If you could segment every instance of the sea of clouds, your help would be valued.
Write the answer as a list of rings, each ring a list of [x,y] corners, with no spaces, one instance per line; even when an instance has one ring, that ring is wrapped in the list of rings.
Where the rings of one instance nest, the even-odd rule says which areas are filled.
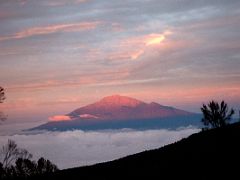
[[[34,158],[36,159],[42,156],[57,164],[60,169],[75,167],[85,165],[89,165],[101,162],[112,160],[142,151],[161,147],[162,146],[174,142],[199,131],[199,129],[192,127],[182,128],[175,130],[159,129],[161,130],[132,130],[128,129],[100,131],[83,131],[79,130],[60,132],[23,133],[10,135],[0,135],[0,146],[6,144],[8,139],[14,140],[20,148],[24,148],[33,154]]]

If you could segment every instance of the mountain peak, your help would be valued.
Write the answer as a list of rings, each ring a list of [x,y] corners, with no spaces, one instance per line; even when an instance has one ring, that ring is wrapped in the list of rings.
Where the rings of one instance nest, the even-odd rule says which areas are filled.
[[[189,121],[195,114],[171,107],[167,106],[164,106],[154,102],[150,103],[149,104],[139,100],[125,96],[118,95],[114,95],[110,96],[107,96],[96,102],[79,108],[63,117],[69,119],[72,121],[56,122],[50,122],[36,128],[34,129],[53,129],[58,128],[67,130],[68,129],[77,129],[75,128],[93,130],[99,129],[138,128],[143,128],[150,127],[155,129],[156,127],[165,126],[163,123],[170,127],[172,122],[167,122],[162,120],[168,118],[174,121],[174,127],[179,125],[179,124],[178,119],[175,123],[175,118],[180,118],[179,120],[184,120],[182,125],[187,123],[187,126]],[[200,117],[196,116],[195,120]]]
[[[74,117],[84,119],[82,118],[87,118],[96,120],[100,121],[101,120],[109,120],[113,121],[122,120],[128,120],[133,119],[131,120],[144,119],[152,119],[168,117],[181,116],[186,116],[192,114],[185,111],[161,105],[157,103],[152,103],[148,104],[142,101],[130,97],[119,95],[112,95],[103,98],[95,103],[79,108],[70,113],[69,115]]]
[[[107,105],[116,106],[126,106],[135,107],[141,104],[145,104],[145,103],[136,99],[125,96],[117,95],[113,95],[105,97],[98,102],[98,103]]]

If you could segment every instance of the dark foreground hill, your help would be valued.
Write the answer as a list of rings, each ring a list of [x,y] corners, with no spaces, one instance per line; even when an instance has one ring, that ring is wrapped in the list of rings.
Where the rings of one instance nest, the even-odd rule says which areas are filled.
[[[96,165],[76,168],[68,169],[60,171],[49,178],[59,179],[123,179],[137,177],[137,178],[154,179],[156,178],[161,179],[177,178],[176,179],[240,179],[240,123],[236,123],[223,128],[215,129],[194,134],[187,138],[175,143],[166,146],[159,149],[147,151],[133,155],[117,160],[109,162],[97,164]]]

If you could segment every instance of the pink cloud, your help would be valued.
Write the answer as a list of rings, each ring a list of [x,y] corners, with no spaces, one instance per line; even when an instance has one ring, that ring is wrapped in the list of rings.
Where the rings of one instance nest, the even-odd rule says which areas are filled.
[[[163,42],[166,39],[168,35],[172,34],[172,32],[168,31],[166,31],[162,33],[149,34],[141,36],[133,37],[125,39],[124,39],[116,46],[117,50],[108,54],[110,60],[118,60],[125,59],[136,60],[140,57],[147,51],[155,47],[160,47]]]
[[[0,37],[0,41],[2,41],[12,39],[18,39],[25,38],[38,35],[45,35],[60,32],[71,32],[84,31],[94,29],[100,24],[102,23],[98,21],[94,21],[96,22],[85,22],[66,24],[60,24],[47,26],[37,27],[30,28],[16,33],[16,34],[13,35]]]
[[[64,115],[54,115],[56,116],[52,116],[48,118],[50,121],[68,121],[72,120],[71,117]]]
[[[34,97],[25,97],[23,98],[18,98],[13,100],[8,98],[7,100],[6,98],[7,102],[6,100],[3,104],[2,102],[0,109],[2,110],[15,109],[24,109],[29,108],[27,109],[34,107],[32,106],[36,106],[38,102],[38,101],[39,100]]]
[[[79,73],[79,72],[72,76],[71,79],[53,80],[39,81],[41,80],[32,80],[32,81],[19,84],[15,83],[15,84],[8,85],[6,89],[9,92],[18,92],[23,90],[26,91],[34,91],[45,90],[54,88],[65,87],[69,88],[76,87],[98,86],[100,84],[108,84],[110,81],[112,84],[113,80],[115,82],[118,80],[124,79],[128,77],[129,75],[129,71],[126,67],[126,69],[122,69],[117,71],[115,70],[105,70],[97,72],[93,72],[85,74]]]
[[[34,83],[26,83],[22,85],[19,84],[18,86],[17,84],[10,86],[8,86],[7,90],[11,92],[12,91],[16,91],[23,90],[23,88],[26,92],[28,90],[32,91],[37,90],[42,90],[52,88],[63,87],[61,86],[68,87],[75,87],[77,86],[90,84],[95,82],[96,81],[92,78],[90,77],[86,77],[75,81],[59,81],[49,80],[44,82]]]

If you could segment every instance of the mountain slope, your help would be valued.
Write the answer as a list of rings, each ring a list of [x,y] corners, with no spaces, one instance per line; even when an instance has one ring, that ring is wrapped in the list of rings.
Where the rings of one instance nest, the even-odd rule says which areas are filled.
[[[133,98],[117,95],[113,95],[104,98],[97,102],[77,109],[66,115],[71,120],[65,121],[57,121],[47,123],[30,130],[49,130],[53,131],[55,130],[62,131],[76,129],[88,130],[109,129],[117,129],[126,128],[143,129],[166,128],[177,128],[181,126],[198,125],[200,117],[198,114],[192,113],[182,110],[177,109],[172,107],[164,106],[154,102],[150,103],[146,103]]]
[[[50,178],[77,179],[83,178],[84,179],[113,179],[120,178],[125,179],[130,177],[141,178],[159,178],[168,179],[172,178],[183,179],[239,179],[240,147],[240,123],[236,123],[226,127],[202,132],[194,134],[187,138],[159,149],[147,151],[126,157],[115,161],[98,164],[91,166],[82,167],[69,169],[60,171]]]

